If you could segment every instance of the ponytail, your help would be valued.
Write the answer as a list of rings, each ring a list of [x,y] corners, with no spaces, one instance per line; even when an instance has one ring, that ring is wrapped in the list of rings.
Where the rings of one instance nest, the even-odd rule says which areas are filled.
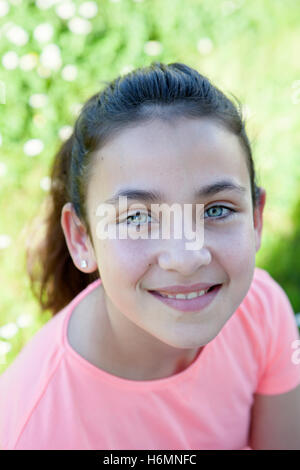
[[[73,135],[62,144],[54,159],[51,176],[51,186],[49,194],[45,200],[41,212],[43,218],[38,217],[34,219],[31,233],[28,238],[26,254],[26,266],[30,280],[32,292],[38,300],[42,310],[50,310],[53,316],[63,308],[81,291],[89,284],[100,277],[98,271],[91,273],[84,273],[75,266],[67,246],[61,223],[61,216],[62,208],[68,200],[66,192],[70,160],[74,139]],[[43,228],[45,230],[39,243],[33,242]]]

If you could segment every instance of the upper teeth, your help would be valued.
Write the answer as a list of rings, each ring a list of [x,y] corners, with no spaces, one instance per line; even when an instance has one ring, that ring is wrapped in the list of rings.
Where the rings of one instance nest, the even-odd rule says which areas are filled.
[[[206,290],[204,290],[192,292],[188,294],[184,294],[168,295],[161,292],[160,293],[162,296],[170,298],[183,299],[190,299],[204,295],[208,290],[209,288]]]

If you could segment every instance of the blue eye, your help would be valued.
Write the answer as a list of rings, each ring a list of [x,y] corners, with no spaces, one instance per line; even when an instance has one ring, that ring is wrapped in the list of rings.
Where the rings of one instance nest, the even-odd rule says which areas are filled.
[[[136,217],[143,216],[147,216],[151,217],[150,213],[146,214],[147,213],[141,213],[141,211],[139,211],[135,212],[136,213],[130,215],[125,219],[127,224],[131,224],[128,220]],[[139,223],[137,224],[132,224],[135,226],[140,226],[141,224]]]
[[[147,223],[145,219],[147,217],[152,217],[149,211],[148,214],[147,214],[140,211],[136,211],[135,213],[128,216],[121,223],[126,222],[127,225],[132,225],[136,227],[138,227]],[[209,217],[210,220],[226,221],[227,220],[231,217],[235,215],[236,211],[236,210],[230,208],[225,206],[220,205],[216,205],[207,209],[205,212],[211,211],[213,209],[222,209],[222,214],[225,208],[229,213],[229,214],[222,217]],[[136,220],[140,217],[144,217],[142,223],[138,222],[139,223],[132,223],[132,221]]]
[[[206,212],[211,211],[209,210],[217,208],[220,209],[225,209],[230,212],[229,214],[222,217],[209,217],[209,219],[214,219],[223,221],[225,218],[225,220],[235,215],[234,213],[236,213],[236,210],[230,208],[225,206],[220,205],[216,205],[209,208],[204,212]]]

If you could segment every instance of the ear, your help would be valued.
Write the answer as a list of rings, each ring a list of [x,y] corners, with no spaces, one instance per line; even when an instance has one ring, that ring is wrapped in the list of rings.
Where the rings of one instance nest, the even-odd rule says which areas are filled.
[[[68,202],[63,206],[61,214],[61,225],[70,254],[76,267],[83,272],[88,273],[93,272],[97,269],[97,265],[94,251],[85,227],[79,219],[71,202]],[[81,261],[86,259],[87,263],[87,268],[81,268]]]
[[[266,192],[264,188],[260,187],[260,196],[258,205],[254,212],[254,222],[255,238],[256,252],[260,249],[261,243],[262,234],[263,222],[263,212],[266,201]]]

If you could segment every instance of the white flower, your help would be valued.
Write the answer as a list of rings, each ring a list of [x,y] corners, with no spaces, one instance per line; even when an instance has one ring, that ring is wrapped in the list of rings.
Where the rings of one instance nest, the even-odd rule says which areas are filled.
[[[72,81],[76,79],[77,75],[77,67],[74,65],[73,65],[69,64],[71,65],[66,65],[62,70],[62,76],[64,80],[68,81]]]
[[[0,249],[4,249],[11,245],[11,238],[10,236],[5,234],[1,234],[0,237]]]
[[[10,51],[3,55],[2,59],[2,63],[5,68],[10,70],[14,69],[18,66],[19,58],[16,52],[14,51]]]
[[[23,314],[22,314],[17,318],[16,322],[19,328],[23,328],[28,326],[33,323],[33,318],[31,314],[25,313]]]
[[[2,17],[6,16],[9,11],[10,7],[7,1],[5,0],[0,0],[0,17]]]
[[[14,322],[13,324],[12,322],[5,325],[0,328],[0,335],[2,338],[9,339],[13,337],[18,331],[18,327]]]
[[[0,341],[0,363],[3,363],[3,359],[1,359],[1,356],[5,355],[5,354],[11,350],[11,344],[9,342],[1,341]]]
[[[98,7],[96,3],[93,1],[89,1],[82,3],[79,7],[79,13],[82,17],[87,18],[92,18],[96,16],[98,11]]]
[[[43,142],[39,139],[29,139],[24,145],[23,149],[25,154],[29,156],[33,156],[37,155],[43,150],[44,146]]]
[[[147,41],[144,47],[144,51],[147,55],[152,56],[154,56],[160,54],[162,50],[162,44],[158,41]]]
[[[48,191],[50,189],[51,185],[51,178],[48,176],[43,177],[40,181],[40,186],[44,191]]]
[[[34,35],[35,39],[39,42],[47,42],[50,40],[51,40],[53,33],[53,26],[49,23],[40,23],[34,30]]]
[[[43,66],[49,69],[53,70],[57,70],[61,67],[62,63],[60,48],[55,44],[49,44],[44,47],[44,48],[40,57],[40,61]]]
[[[0,177],[5,176],[7,172],[7,167],[5,163],[4,162],[0,162]]]
[[[71,135],[73,131],[73,130],[72,126],[66,125],[59,129],[59,136],[62,141],[67,140]]]
[[[46,105],[48,100],[48,96],[44,94],[34,94],[30,96],[29,101],[30,106],[34,108],[38,108],[42,107]]]
[[[76,10],[75,6],[71,1],[69,2],[64,2],[58,5],[55,10],[57,15],[61,18],[64,19],[68,19],[72,18],[75,14]]]
[[[213,44],[210,38],[206,37],[204,37],[199,40],[197,44],[197,48],[200,53],[204,55],[209,54],[213,48]]]
[[[68,22],[68,26],[71,31],[75,34],[88,34],[91,30],[91,25],[89,21],[85,19],[78,17],[74,17]]]
[[[43,9],[41,10],[47,9],[51,7],[55,4],[62,0],[36,0],[36,4],[38,8]]]
[[[77,117],[81,111],[82,107],[82,104],[78,103],[75,103],[70,106],[70,110],[74,117]]]
[[[27,70],[31,70],[37,65],[38,61],[38,57],[36,53],[29,53],[24,55],[20,58],[19,65],[21,69],[27,71]]]
[[[28,41],[29,37],[28,33],[21,27],[17,25],[11,25],[11,26],[6,32],[6,36],[9,40],[11,42],[17,45],[17,46],[21,46],[25,45]]]
[[[135,68],[131,65],[127,65],[123,67],[120,72],[121,75],[124,75],[132,71]]]

